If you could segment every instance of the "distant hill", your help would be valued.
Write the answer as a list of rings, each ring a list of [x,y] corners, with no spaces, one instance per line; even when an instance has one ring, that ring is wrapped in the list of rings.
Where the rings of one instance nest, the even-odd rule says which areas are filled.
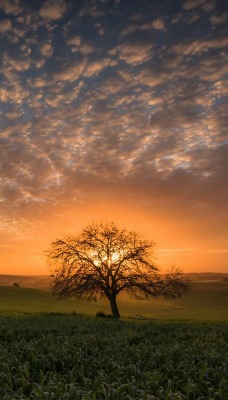
[[[46,275],[22,276],[24,275],[12,275],[0,274],[0,286],[11,286],[15,283],[19,284],[22,287],[42,289],[46,289],[50,288],[51,280],[50,276]],[[228,273],[205,272],[207,273],[187,273],[186,275],[190,280],[194,282],[223,281],[225,278],[228,279]]]
[[[15,283],[19,284],[21,287],[34,288],[46,288],[44,289],[50,288],[51,279],[48,275],[38,276],[40,275],[34,276],[12,275],[0,274],[0,285],[3,286],[11,286]]]
[[[223,281],[226,277],[228,280],[228,273],[207,272],[205,272],[205,273],[199,272],[201,273],[188,273],[186,274],[188,278],[192,281],[196,282],[200,282],[217,281]]]

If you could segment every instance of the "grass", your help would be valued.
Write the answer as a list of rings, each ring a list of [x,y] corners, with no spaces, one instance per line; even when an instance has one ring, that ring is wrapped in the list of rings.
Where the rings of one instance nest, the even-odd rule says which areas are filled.
[[[201,320],[228,321],[228,282],[196,282],[192,284],[192,292],[183,299],[171,300],[142,301],[129,300],[126,296],[120,296],[118,302],[121,315],[125,317],[129,317],[170,320],[168,319],[181,320]],[[110,310],[108,302],[104,300],[94,303],[89,303],[73,299],[65,300],[59,300],[51,295],[49,290],[34,289],[19,287],[0,286],[0,314],[9,315],[39,313],[76,313],[81,314],[96,315],[97,312],[102,311],[108,314]]]
[[[0,399],[5,400],[152,400],[227,400],[228,386],[228,323],[201,323],[144,321],[133,322],[109,319],[96,319],[92,317],[37,315],[18,317],[0,317]]]
[[[87,303],[74,300],[59,300],[52,296],[49,290],[44,290],[0,285],[0,400],[7,400],[228,400],[228,322],[228,282],[201,282],[193,284],[191,293],[182,300],[171,301],[163,300],[148,302],[130,301],[125,295],[119,298],[120,313],[126,318],[119,320],[108,318],[94,318],[97,312],[110,313],[108,302]]]

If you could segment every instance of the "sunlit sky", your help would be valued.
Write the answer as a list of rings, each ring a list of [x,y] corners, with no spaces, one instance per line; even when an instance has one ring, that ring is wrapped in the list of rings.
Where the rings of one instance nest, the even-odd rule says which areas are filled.
[[[164,270],[174,264],[186,271],[209,271],[228,272],[228,145],[227,128],[228,124],[227,97],[228,0],[129,0],[0,0],[0,224],[0,273],[45,274],[49,273],[44,253],[53,240],[67,233],[78,233],[91,222],[114,221],[120,226],[135,230],[157,243],[155,254],[157,264]]]

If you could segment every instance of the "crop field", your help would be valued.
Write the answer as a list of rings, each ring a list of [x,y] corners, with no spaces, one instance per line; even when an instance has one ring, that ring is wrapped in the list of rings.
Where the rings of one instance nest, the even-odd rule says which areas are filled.
[[[194,282],[192,285],[192,291],[182,299],[172,300],[159,299],[154,301],[135,301],[131,300],[125,296],[120,296],[118,302],[121,315],[125,317],[137,317],[139,316],[150,319],[175,320],[197,320],[228,321],[228,282]],[[107,301],[100,300],[95,303],[91,303],[80,301],[74,299],[64,300],[59,300],[51,294],[49,290],[7,286],[0,286],[0,315],[12,315],[38,313],[51,313],[55,312],[62,313],[74,313],[91,315],[95,316],[97,312],[101,310],[106,313],[110,313],[110,308]]]
[[[135,322],[68,315],[57,316],[53,315],[37,316],[7,317],[0,317],[0,399],[5,400],[49,400],[53,399],[60,400],[100,400],[104,399],[115,400],[121,399],[150,400],[162,399],[167,400],[213,400],[228,400],[228,323],[205,323],[141,321]]]

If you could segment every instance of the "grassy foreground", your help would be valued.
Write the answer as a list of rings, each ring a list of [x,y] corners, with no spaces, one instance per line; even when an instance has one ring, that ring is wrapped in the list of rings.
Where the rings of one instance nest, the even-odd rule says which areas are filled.
[[[100,400],[104,399],[115,400],[122,399],[133,400],[227,400],[228,386],[228,323],[147,322],[130,322],[74,316],[37,316],[0,317],[0,399],[5,400]]]
[[[122,316],[137,317],[142,317],[152,319],[199,320],[228,321],[228,282],[196,282],[192,284],[192,289],[191,293],[182,299],[173,301],[160,299],[155,301],[141,301],[141,302],[129,300],[126,296],[120,296],[118,300],[119,309]],[[38,313],[51,313],[55,312],[62,313],[73,313],[94,315],[101,310],[106,313],[110,313],[109,305],[107,301],[99,301],[96,303],[90,303],[74,300],[59,300],[52,296],[50,291],[46,290],[7,286],[0,286],[0,314],[11,315]]]

